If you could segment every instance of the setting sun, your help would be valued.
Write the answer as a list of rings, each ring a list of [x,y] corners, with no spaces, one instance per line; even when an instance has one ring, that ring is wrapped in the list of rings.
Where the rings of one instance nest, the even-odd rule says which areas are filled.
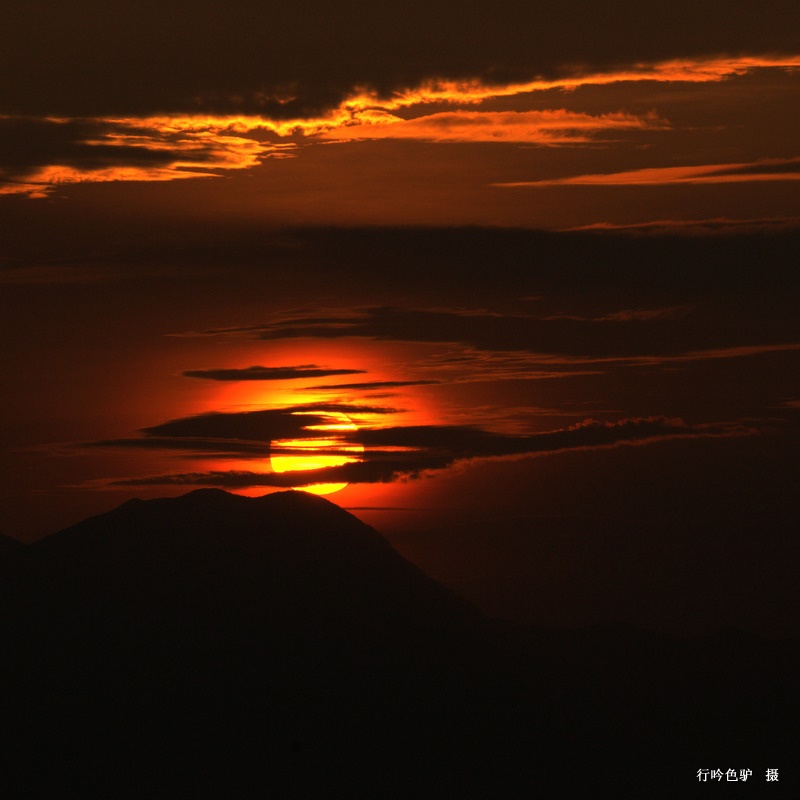
[[[298,471],[307,471],[342,465],[362,460],[359,454],[364,452],[363,445],[346,442],[342,433],[356,431],[357,427],[349,417],[340,412],[326,412],[322,414],[315,412],[293,412],[297,416],[308,415],[316,417],[324,417],[327,421],[323,423],[304,426],[302,430],[320,432],[320,436],[311,438],[277,440],[272,442],[270,450],[270,462],[273,470],[278,473]],[[322,483],[293,487],[317,494],[330,494],[345,488],[348,483]]]

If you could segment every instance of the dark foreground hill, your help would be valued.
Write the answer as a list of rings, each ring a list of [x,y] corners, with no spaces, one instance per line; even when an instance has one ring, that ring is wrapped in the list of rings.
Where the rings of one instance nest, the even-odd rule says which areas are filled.
[[[631,630],[526,631],[493,624],[399,556],[375,531],[324,499],[293,491],[252,499],[204,489],[175,499],[132,501],[26,548],[9,548],[2,571],[2,747],[13,766],[3,775],[7,797],[352,797],[584,797],[610,790],[617,797],[685,796],[698,788],[697,769],[751,769],[761,784],[765,768],[782,768],[782,787],[792,781],[787,743],[797,743],[797,648],[731,634],[687,643]]]
[[[23,545],[17,540],[0,534],[0,559],[4,559],[12,553],[18,552]]]

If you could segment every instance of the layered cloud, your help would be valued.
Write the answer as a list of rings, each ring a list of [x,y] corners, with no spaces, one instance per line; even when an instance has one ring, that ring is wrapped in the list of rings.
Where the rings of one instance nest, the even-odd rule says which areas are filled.
[[[410,387],[414,386],[437,385],[441,381],[433,380],[404,380],[393,381],[385,380],[383,381],[374,381],[354,383],[328,384],[307,387],[306,391],[352,390],[368,391]]]
[[[340,107],[354,113],[377,108],[386,111],[397,111],[421,105],[437,104],[474,105],[499,98],[506,98],[553,90],[571,91],[584,87],[643,81],[652,82],[713,83],[761,69],[793,70],[800,67],[800,55],[768,56],[732,56],[670,60],[659,62],[641,62],[608,70],[564,69],[559,77],[505,83],[491,82],[474,78],[463,80],[436,79],[423,81],[416,89],[396,89],[387,97],[375,92],[364,92],[348,97]]]
[[[367,401],[347,402],[317,400],[291,406],[244,411],[220,411],[181,417],[141,429],[138,436],[85,442],[81,448],[129,450],[171,453],[185,461],[210,462],[211,469],[118,479],[102,486],[189,485],[217,486],[226,488],[295,487],[334,483],[383,483],[412,480],[476,460],[522,458],[557,452],[644,444],[676,438],[724,438],[756,435],[760,428],[748,422],[685,423],[682,419],[661,416],[625,417],[604,423],[590,418],[566,428],[530,433],[531,407],[514,422],[508,408],[492,414],[473,407],[465,419],[469,424],[420,424],[401,422],[409,415],[396,408],[371,404]],[[561,315],[538,319],[526,314],[508,315],[483,310],[439,309],[429,311],[392,309],[320,310],[307,315],[283,311],[273,325],[225,330],[229,334],[245,333],[264,338],[316,335],[343,336],[364,335],[368,329],[379,339],[389,331],[379,327],[388,321],[418,338],[445,330],[463,335],[477,329],[485,341],[500,334],[506,341],[510,331],[529,337],[532,323],[602,326],[650,325],[684,319],[694,311],[689,305],[649,309],[628,309],[594,318]],[[437,353],[405,367],[438,376],[413,380],[373,380],[304,387],[303,392],[355,393],[475,381],[592,375],[595,371],[577,368],[584,364],[611,360],[598,356],[569,356],[506,350],[479,350],[460,343],[458,348]],[[356,369],[324,369],[311,364],[288,367],[202,370],[188,370],[183,375],[217,380],[281,380],[363,372]],[[270,469],[270,458],[278,456],[340,459],[343,452],[349,454],[346,463],[311,469],[297,461],[289,474]],[[758,348],[739,348],[740,352],[685,354],[681,358],[721,358],[755,354]],[[237,469],[219,469],[219,463],[236,461]],[[651,363],[646,357],[627,357],[631,363]],[[494,420],[493,430],[475,423]],[[785,345],[774,349],[800,349],[800,345]],[[241,468],[248,463],[257,463],[261,469]]]
[[[361,460],[327,468],[281,473],[241,470],[180,473],[122,479],[111,482],[113,486],[177,485],[216,486],[226,488],[303,486],[324,483],[382,483],[419,478],[475,459],[522,458],[557,452],[644,444],[676,438],[704,438],[748,436],[759,432],[753,426],[739,423],[721,423],[688,425],[681,419],[653,418],[621,419],[606,423],[589,420],[567,428],[529,435],[511,435],[465,426],[401,426],[367,429],[340,435],[343,441],[360,444],[365,448]],[[174,449],[181,449],[184,437],[187,451],[202,449],[206,455],[213,455],[212,440],[198,440],[190,434],[198,430],[197,417],[170,422]],[[218,456],[230,455],[232,436],[242,432],[243,415],[220,415],[214,421],[216,433],[226,432],[228,438],[219,438]],[[239,456],[263,458],[265,454],[252,453],[250,440],[244,439]],[[116,441],[116,446],[137,447],[136,439]],[[170,444],[158,438],[154,446],[169,448]],[[199,427],[207,430],[208,416]],[[292,435],[310,435],[299,430]],[[109,447],[113,442],[97,443]],[[327,451],[315,450],[319,455]]]
[[[218,170],[246,169],[259,163],[262,158],[285,156],[292,145],[268,144],[243,136],[234,124],[206,124],[200,120],[187,125],[178,120],[155,125],[149,120],[125,119],[40,119],[7,117],[0,120],[0,194],[26,194],[33,197],[44,197],[54,186],[82,182],[140,181],[161,181],[218,176]]]
[[[84,182],[135,181],[160,181],[216,177],[223,171],[253,168],[267,158],[285,158],[297,155],[299,143],[377,139],[410,139],[441,142],[525,143],[546,146],[585,144],[611,131],[661,129],[668,125],[653,114],[639,116],[620,112],[597,115],[572,112],[561,109],[541,111],[478,112],[463,110],[425,114],[406,120],[383,108],[357,108],[366,99],[360,98],[323,118],[279,121],[256,117],[160,117],[137,119],[52,119],[0,118],[0,143],[4,144],[0,158],[0,193],[42,197],[57,185]]]
[[[241,412],[213,412],[175,419],[142,429],[139,437],[103,440],[81,443],[80,448],[95,449],[99,448],[180,451],[205,457],[265,458],[269,453],[270,443],[277,440],[299,440],[318,437],[313,427],[330,423],[332,414],[345,414],[360,420],[365,414],[371,418],[397,414],[398,409],[361,403],[355,404],[317,402],[285,407]]]
[[[341,141],[364,139],[410,139],[440,142],[512,142],[554,146],[591,142],[598,133],[625,130],[662,129],[668,127],[666,122],[657,118],[655,114],[640,116],[619,112],[593,116],[589,114],[572,112],[562,109],[541,111],[480,112],[467,110],[440,112],[405,120],[382,110],[359,115],[352,124],[325,131],[318,135],[323,139]]]
[[[438,376],[445,375],[454,380],[540,379],[581,373],[557,371],[561,368],[605,364],[654,365],[751,356],[759,354],[800,350],[795,317],[785,319],[776,307],[772,319],[764,320],[758,307],[748,314],[743,308],[734,319],[725,308],[708,306],[702,309],[687,305],[650,308],[627,308],[593,317],[566,314],[500,313],[485,310],[403,308],[387,306],[280,314],[263,325],[205,331],[209,336],[243,336],[264,341],[300,338],[334,339],[344,337],[459,345],[455,352],[430,357],[420,365]]]
[[[248,110],[216,112],[203,100],[196,101],[205,110],[189,112],[179,103],[159,109],[159,113],[72,115],[67,113],[21,114],[8,108],[0,120],[0,193],[42,197],[58,185],[80,182],[161,181],[216,177],[230,170],[251,169],[266,159],[302,155],[303,147],[318,143],[382,140],[524,144],[535,146],[581,146],[641,133],[670,130],[670,123],[653,110],[636,113],[615,108],[597,113],[559,107],[531,108],[541,93],[568,92],[581,88],[635,83],[713,83],[761,70],[796,70],[800,64],[800,56],[735,56],[640,62],[611,69],[562,67],[555,76],[518,81],[484,77],[422,78],[415,83],[404,83],[399,75],[392,84],[378,89],[379,81],[347,84],[322,104],[303,102],[290,92],[261,93],[261,104],[242,103]],[[493,184],[500,186],[613,185],[786,180],[797,174],[796,159],[767,159],[755,162],[644,169],[605,174],[588,174]]]

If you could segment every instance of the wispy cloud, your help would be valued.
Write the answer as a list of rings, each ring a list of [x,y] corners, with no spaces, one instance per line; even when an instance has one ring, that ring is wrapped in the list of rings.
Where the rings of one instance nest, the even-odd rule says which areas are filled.
[[[646,235],[681,234],[702,236],[709,235],[731,234],[780,232],[800,227],[800,217],[734,218],[727,218],[659,220],[634,223],[621,223],[601,222],[568,228],[572,231],[607,232],[623,231],[629,233],[638,233]]]
[[[592,186],[632,186],[686,184],[705,184],[800,180],[800,158],[785,159],[764,159],[748,163],[717,164],[639,169],[613,173],[599,173],[531,181],[501,182],[491,185],[503,188],[516,188],[569,185]]]
[[[133,181],[162,181],[219,176],[219,171],[246,169],[257,165],[265,157],[286,157],[294,146],[290,143],[267,143],[242,134],[242,129],[231,120],[215,121],[176,119],[77,119],[0,117],[0,143],[5,144],[7,156],[0,156],[0,194],[24,194],[34,197],[44,197],[57,185],[86,182]]]
[[[79,444],[83,448],[110,448],[183,451],[217,456],[264,457],[271,442],[277,440],[315,438],[319,436],[313,426],[330,424],[332,414],[344,414],[359,420],[365,417],[387,416],[401,413],[397,408],[359,403],[336,403],[314,402],[278,408],[236,412],[212,412],[173,419],[159,424],[141,429],[139,437],[99,440]]]
[[[590,142],[596,134],[606,131],[660,129],[669,127],[667,122],[660,119],[653,113],[641,116],[621,112],[596,115],[557,109],[541,111],[514,111],[498,112],[461,110],[442,112],[405,119],[384,110],[362,111],[347,124],[319,133],[319,137],[326,140],[347,141],[363,139],[411,139],[438,142],[514,142],[552,146]]]
[[[713,325],[692,303],[673,306],[619,309],[591,318],[567,313],[544,315],[514,313],[504,314],[486,310],[397,308],[387,306],[329,310],[325,312],[284,312],[264,324],[204,331],[203,336],[241,336],[261,340],[304,338],[330,339],[352,337],[458,346],[443,353],[429,356],[417,364],[421,379],[476,381],[509,379],[536,380],[591,374],[593,364],[648,365],[755,356],[775,352],[788,352],[800,349],[794,321],[767,326],[760,315],[750,318],[739,313],[736,323],[715,317]]]
[[[308,387],[302,391],[314,390],[319,391],[354,390],[363,390],[367,391],[409,387],[414,386],[434,385],[442,383],[437,380],[404,380],[402,381],[376,381],[356,383],[332,384],[319,385]]]
[[[524,378],[527,374],[538,380],[550,374],[554,377],[560,377],[602,374],[602,370],[582,370],[572,369],[568,372],[547,372],[542,368],[568,367],[572,368],[596,365],[629,367],[671,365],[694,362],[753,357],[774,353],[788,353],[800,351],[800,343],[787,343],[728,347],[689,351],[672,354],[655,355],[576,355],[539,352],[530,354],[515,352],[492,351],[473,349],[457,353],[430,357],[427,361],[428,368],[438,372],[471,373],[474,378],[460,378],[465,381],[483,381]]]
[[[224,368],[188,370],[181,372],[181,376],[219,381],[265,381],[288,380],[358,374],[364,373],[366,370],[354,369],[339,369],[323,368],[316,365],[299,365],[275,367],[253,366],[246,368]]]
[[[567,428],[529,435],[511,435],[463,426],[416,426],[381,428],[359,431],[343,437],[361,443],[365,448],[362,460],[332,467],[287,473],[259,472],[243,470],[180,473],[120,479],[106,484],[116,486],[167,485],[198,485],[228,488],[305,486],[322,483],[382,483],[415,479],[476,459],[521,458],[571,450],[581,450],[645,444],[676,438],[724,438],[755,435],[759,431],[751,425],[736,422],[690,425],[679,419],[651,417],[602,422],[588,420]]]

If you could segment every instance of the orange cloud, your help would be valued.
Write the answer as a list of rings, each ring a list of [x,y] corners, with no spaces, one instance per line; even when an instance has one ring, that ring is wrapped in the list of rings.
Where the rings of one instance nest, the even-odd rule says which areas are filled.
[[[588,174],[547,180],[496,183],[491,185],[506,188],[566,185],[601,186],[627,186],[683,184],[699,184],[795,180],[800,179],[800,157],[790,159],[763,159],[753,162],[655,168],[649,168],[613,173]]]
[[[593,115],[560,109],[532,111],[477,111],[474,107],[492,99],[520,97],[554,89],[573,90],[582,87],[636,81],[707,83],[719,81],[759,69],[800,69],[800,56],[749,56],[642,63],[612,71],[576,73],[555,79],[499,84],[477,80],[432,79],[419,85],[383,94],[368,88],[356,88],[338,106],[319,116],[283,119],[251,115],[176,115],[74,120],[51,119],[40,121],[67,128],[69,122],[97,127],[97,135],[67,142],[81,149],[81,159],[43,159],[22,169],[18,165],[0,166],[5,175],[0,194],[20,193],[41,197],[59,183],[126,181],[157,181],[215,176],[215,170],[248,169],[267,157],[288,157],[299,144],[320,141],[345,141],[369,139],[413,139],[442,142],[526,142],[549,145],[590,142],[592,131],[667,128],[668,124],[653,113],[642,117],[621,112]],[[648,169],[607,175],[585,175],[547,181],[495,184],[505,186],[576,184],[605,185],[679,183],[712,183],[764,180],[795,180],[797,170],[774,170],[776,162],[755,162],[765,169],[743,173],[754,164],[732,164]],[[454,106],[452,111],[425,112],[431,105]],[[102,151],[102,158],[85,158],[85,149]]]
[[[608,72],[583,73],[551,80],[537,79],[525,82],[492,84],[476,79],[463,80],[433,79],[416,87],[396,90],[387,96],[366,88],[357,89],[327,114],[312,118],[277,120],[245,116],[218,118],[209,117],[151,118],[153,122],[165,124],[222,126],[243,133],[258,129],[270,131],[282,137],[297,134],[308,137],[325,136],[336,129],[391,122],[395,124],[408,121],[391,113],[433,104],[444,104],[460,106],[474,106],[490,100],[558,89],[570,91],[582,87],[633,81],[684,82],[696,83],[715,82],[741,75],[756,69],[772,68],[790,70],[800,68],[800,56],[777,56],[721,57],[711,59],[675,60],[651,64],[643,64]],[[371,138],[354,136],[348,138]]]
[[[162,168],[122,167],[113,167],[102,169],[80,169],[72,167],[56,165],[40,169],[27,176],[23,182],[0,186],[0,194],[22,193],[34,197],[45,197],[52,188],[58,185],[86,182],[137,181],[161,181],[201,177],[215,177],[215,174],[197,170],[185,171],[186,165],[177,163],[173,166]]]
[[[332,140],[381,139],[389,138],[425,140],[443,142],[526,142],[544,144],[577,143],[590,141],[589,133],[603,130],[667,128],[668,124],[652,114],[643,117],[619,112],[597,116],[559,109],[540,111],[477,112],[461,110],[431,114],[410,119],[403,119],[382,111],[363,112],[352,123],[321,133],[320,138]]]
[[[32,197],[44,197],[56,185],[87,182],[134,181],[162,181],[218,176],[217,170],[247,169],[258,164],[262,158],[287,156],[294,145],[290,143],[266,143],[240,135],[248,127],[238,121],[154,118],[135,119],[80,120],[81,130],[92,129],[95,135],[75,137],[68,120],[50,119],[40,121],[54,137],[60,136],[58,152],[53,154],[52,163],[32,164],[19,175],[0,185],[0,194],[26,194]],[[46,162],[48,153],[42,153],[40,159]]]
[[[608,84],[630,81],[688,82],[697,83],[718,81],[761,68],[795,69],[800,67],[800,55],[787,56],[758,56],[673,60],[651,64],[641,63],[629,67],[607,72],[580,73],[551,80],[536,79],[531,81],[506,84],[488,84],[477,79],[457,81],[442,79],[428,81],[415,88],[394,92],[388,100],[371,91],[362,91],[349,98],[341,105],[351,111],[359,111],[378,106],[387,110],[396,110],[429,103],[475,104],[491,99],[554,89],[573,90],[583,86]]]

